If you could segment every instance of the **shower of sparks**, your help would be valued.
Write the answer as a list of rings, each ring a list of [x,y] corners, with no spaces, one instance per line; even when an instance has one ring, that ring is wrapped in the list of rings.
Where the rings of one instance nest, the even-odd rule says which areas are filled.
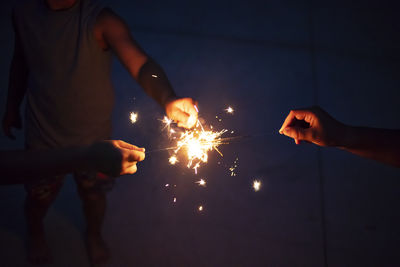
[[[234,113],[234,109],[233,108],[229,106],[227,109],[225,109],[226,112],[232,114]]]
[[[205,187],[206,185],[206,181],[203,179],[201,179],[198,181],[195,182],[200,186],[201,186]]]
[[[134,112],[131,112],[130,115],[130,119],[132,124],[136,122],[138,117],[138,113]]]
[[[217,147],[222,144],[226,143],[221,137],[227,130],[222,130],[218,132],[204,130],[200,123],[198,123],[198,128],[191,130],[185,130],[181,135],[177,142],[176,148],[174,152],[176,153],[181,150],[185,150],[186,152],[188,161],[187,166],[189,168],[193,168],[197,174],[198,168],[201,162],[206,163],[208,160],[208,152],[214,149],[222,156],[222,154]]]
[[[256,190],[256,192],[260,190],[261,186],[261,181],[257,180],[254,180],[253,183],[253,188],[255,192]]]
[[[171,165],[175,165],[178,161],[176,156],[172,156],[169,158],[169,162]]]
[[[231,176],[235,176],[237,175],[235,171],[238,166],[238,163],[239,159],[237,157],[233,163],[233,165],[229,168],[230,174]]]
[[[193,116],[189,117],[189,124],[194,124],[195,126],[191,129],[181,129],[173,127],[173,121],[166,116],[160,121],[164,123],[163,130],[167,131],[169,138],[176,141],[175,145],[165,150],[172,150],[173,152],[169,159],[169,164],[174,165],[181,160],[180,157],[184,154],[187,167],[194,170],[195,174],[197,174],[198,168],[203,164],[208,162],[208,152],[215,150],[222,156],[223,156],[218,147],[223,144],[229,144],[231,140],[238,137],[222,137],[228,130],[224,129],[216,132],[211,124],[209,127],[203,127],[202,123]],[[236,160],[231,170],[232,176],[235,175],[233,170],[237,167]],[[225,110],[229,113],[234,113],[233,107],[229,107]],[[222,121],[220,117],[216,116],[217,120]],[[235,131],[229,131],[232,135]],[[196,105],[196,110],[198,110]]]
[[[201,211],[199,212],[203,211],[203,206],[201,204],[198,208],[198,211]]]

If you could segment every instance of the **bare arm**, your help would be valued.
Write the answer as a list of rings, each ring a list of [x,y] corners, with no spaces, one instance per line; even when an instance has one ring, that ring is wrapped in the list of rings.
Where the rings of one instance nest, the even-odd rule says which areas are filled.
[[[364,157],[369,158],[398,167],[400,167],[400,130],[382,129],[363,127],[357,127],[344,124],[336,120],[319,107],[310,108],[291,111],[285,120],[279,132],[294,139],[297,145],[302,141],[310,142],[322,146],[337,147],[358,155]]]
[[[151,97],[164,108],[168,116],[177,122],[179,126],[191,128],[197,120],[197,112],[194,107],[195,103],[191,98],[186,98],[178,99],[164,71],[159,64],[149,57],[137,43],[132,36],[128,27],[124,21],[110,9],[104,9],[99,16],[95,30],[95,35],[100,35],[104,38],[105,46],[112,48],[122,63],[144,90]],[[189,120],[192,115],[193,119]]]
[[[382,129],[362,127],[346,126],[344,138],[338,145],[338,147],[360,156],[373,159],[382,162],[393,165],[400,168],[400,130],[388,129]]]
[[[154,60],[149,57],[133,38],[127,24],[116,14],[109,8],[103,10],[99,16],[98,22],[103,33],[103,36],[107,45],[112,48],[112,49],[129,72],[142,87],[146,93],[154,99],[163,107],[164,107],[169,98],[177,97],[164,71]]]
[[[4,151],[0,152],[0,170],[2,174],[0,178],[0,184],[17,184],[39,176],[50,176],[69,173],[70,172],[79,170],[94,171],[99,171],[111,176],[116,176],[135,173],[137,169],[136,162],[144,160],[144,149],[129,144],[122,141],[107,141],[99,142],[89,146],[49,150],[10,151]]]
[[[21,128],[20,110],[20,106],[27,90],[28,70],[20,38],[17,27],[16,27],[14,15],[13,16],[13,26],[15,34],[14,51],[9,73],[9,82],[5,116],[3,120],[3,127],[5,134],[11,138],[15,138],[14,137],[11,132],[11,127]]]

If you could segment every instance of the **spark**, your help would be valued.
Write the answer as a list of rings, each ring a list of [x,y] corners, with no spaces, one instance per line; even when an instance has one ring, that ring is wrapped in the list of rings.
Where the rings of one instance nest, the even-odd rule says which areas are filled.
[[[138,113],[134,112],[131,112],[130,115],[130,119],[132,124],[136,122],[138,117]]]
[[[176,203],[176,197],[174,197],[173,200],[174,203]]]
[[[234,109],[233,108],[229,106],[229,107],[225,109],[226,112],[232,114],[234,113]]]
[[[165,184],[165,187],[169,187],[169,184]]]
[[[169,159],[169,162],[171,165],[175,165],[178,161],[177,157],[173,155],[173,157],[172,155]]]
[[[238,162],[239,160],[237,157],[233,163],[233,164],[229,169],[230,173],[231,171],[231,176],[235,176],[237,175],[235,171],[238,166]]]
[[[154,74],[150,75],[154,78],[158,78],[158,76]]]
[[[201,179],[198,181],[195,182],[200,186],[201,186],[205,187],[206,185],[206,181],[203,179]]]
[[[256,192],[260,190],[261,186],[261,181],[257,180],[254,180],[253,183],[253,188],[255,192],[256,190]]]
[[[201,204],[198,208],[198,209],[200,212],[203,211],[203,206]]]

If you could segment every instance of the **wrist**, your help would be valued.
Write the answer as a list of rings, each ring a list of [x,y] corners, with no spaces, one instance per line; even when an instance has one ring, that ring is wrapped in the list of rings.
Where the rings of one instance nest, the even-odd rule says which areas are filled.
[[[338,135],[339,139],[336,146],[342,149],[346,149],[350,147],[354,144],[355,135],[355,127],[348,125],[343,125],[342,128],[342,132]]]
[[[161,106],[166,110],[168,104],[173,101],[177,100],[178,98],[174,92],[171,92],[163,98],[161,102]]]

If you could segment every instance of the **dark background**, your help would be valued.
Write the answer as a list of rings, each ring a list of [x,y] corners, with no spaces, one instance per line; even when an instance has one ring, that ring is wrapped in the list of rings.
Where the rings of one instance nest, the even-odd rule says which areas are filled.
[[[237,143],[221,147],[224,158],[213,152],[208,165],[202,167],[196,176],[183,165],[169,166],[167,152],[149,154],[135,175],[119,179],[114,189],[109,195],[109,206],[103,231],[113,254],[111,266],[399,266],[400,216],[400,173],[398,169],[333,149],[320,149],[311,145],[296,146],[292,140],[278,134],[280,126],[290,109],[318,104],[344,123],[377,127],[400,128],[399,10],[392,2],[378,1],[194,1],[132,1],[112,0],[109,5],[128,22],[136,39],[165,69],[178,94],[199,99],[200,116],[217,128],[228,128],[253,137]],[[146,96],[119,63],[115,62],[113,77],[116,90],[116,103],[114,115],[114,138],[144,146],[149,150],[169,145],[158,121],[163,115],[162,110]],[[82,234],[84,224],[79,201],[72,178],[68,180],[46,219],[47,231],[56,266],[89,266]],[[25,266],[25,229],[22,209],[24,194],[22,186],[0,187],[0,266]],[[13,36],[9,14],[13,3],[8,1],[1,6],[0,116],[3,114],[8,80],[8,69],[12,54]],[[23,133],[19,133],[17,142],[0,135],[1,149],[22,148]],[[231,177],[228,168],[237,156],[239,160],[236,177]],[[133,126],[129,120],[129,111],[139,111],[139,120]],[[260,192],[251,190],[252,181],[257,178],[263,182]],[[235,116],[227,116],[223,111],[229,104],[236,109]],[[207,179],[207,188],[201,188],[193,182],[202,177]],[[215,120],[216,114],[223,118],[222,123]],[[204,206],[203,212],[196,211],[199,204]],[[177,186],[164,187],[166,183]]]

